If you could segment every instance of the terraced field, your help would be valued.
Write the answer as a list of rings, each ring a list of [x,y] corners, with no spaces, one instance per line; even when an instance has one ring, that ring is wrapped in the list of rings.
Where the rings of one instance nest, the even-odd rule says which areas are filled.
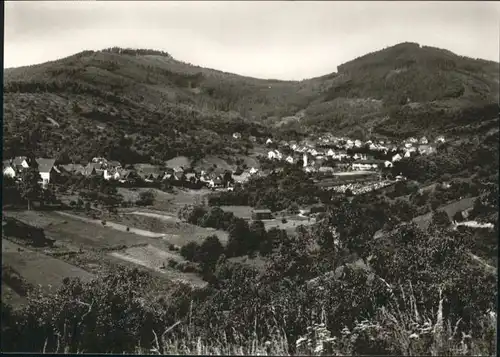
[[[39,253],[4,239],[2,241],[2,263],[12,268],[18,273],[30,284],[34,286],[41,285],[46,291],[53,290],[59,287],[65,277],[77,277],[85,281],[90,281],[94,275],[80,268],[63,261],[44,254]]]

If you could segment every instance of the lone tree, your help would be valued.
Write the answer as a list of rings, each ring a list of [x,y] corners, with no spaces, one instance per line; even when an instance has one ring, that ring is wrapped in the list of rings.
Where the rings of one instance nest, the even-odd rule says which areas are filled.
[[[20,189],[21,197],[28,202],[28,210],[31,210],[31,201],[39,200],[42,196],[42,189],[39,182],[42,180],[39,172],[36,167],[30,167],[22,172],[21,176],[21,180]]]

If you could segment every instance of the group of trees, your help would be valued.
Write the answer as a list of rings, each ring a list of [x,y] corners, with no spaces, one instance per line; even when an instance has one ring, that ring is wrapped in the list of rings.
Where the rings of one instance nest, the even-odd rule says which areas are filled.
[[[319,188],[315,185],[308,175],[299,168],[292,165],[287,165],[282,172],[275,172],[265,177],[260,177],[252,179],[243,187],[237,188],[233,191],[220,193],[209,198],[209,205],[248,205],[254,207],[264,207],[276,211],[287,209],[294,204],[302,205],[313,204],[320,202],[328,202],[331,196],[330,193]]]
[[[262,221],[254,221],[250,224],[243,218],[236,217],[233,213],[223,211],[220,207],[186,206],[178,213],[180,218],[192,224],[223,230],[229,232],[229,239],[224,250],[225,255],[229,257],[248,255],[253,255],[259,252],[261,256],[268,256],[272,251],[276,243],[280,241],[286,235],[285,231],[274,228],[267,232]],[[190,243],[182,249],[184,249],[184,255],[186,259],[192,260],[196,253],[194,253],[198,248],[196,243]],[[202,244],[200,248],[204,249]],[[213,240],[213,236],[209,239]]]

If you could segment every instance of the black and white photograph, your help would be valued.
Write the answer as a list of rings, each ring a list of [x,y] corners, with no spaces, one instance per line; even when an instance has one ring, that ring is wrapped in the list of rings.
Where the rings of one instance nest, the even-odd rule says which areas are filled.
[[[398,356],[497,356],[500,42],[500,2],[475,1],[62,1],[5,1],[3,5],[3,117],[1,353],[153,355]]]

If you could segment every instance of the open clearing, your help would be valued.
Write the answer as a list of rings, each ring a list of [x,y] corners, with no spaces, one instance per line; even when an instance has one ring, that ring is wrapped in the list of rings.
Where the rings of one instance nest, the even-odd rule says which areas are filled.
[[[45,288],[52,286],[54,290],[62,284],[62,280],[66,277],[78,277],[84,281],[90,281],[94,276],[88,272],[82,269],[55,258],[33,251],[4,239],[2,241],[2,256],[3,264],[10,266],[22,276],[29,283],[35,286],[39,284]]]
[[[237,217],[245,219],[251,219],[252,213],[253,208],[250,206],[219,206],[221,209],[227,212],[231,212],[232,213]]]
[[[150,190],[154,192],[155,196],[155,202],[150,208],[175,215],[176,217],[178,210],[187,205],[200,204],[203,198],[203,197],[213,192],[208,189],[198,189],[200,190],[174,188],[174,192],[172,193],[165,192],[157,189],[145,188],[140,188],[134,189],[119,187],[117,192],[124,197],[124,200],[137,201],[141,192],[149,191]]]
[[[127,232],[127,227],[129,230],[128,232],[136,234],[141,236],[153,238],[163,238],[165,235],[161,233],[157,233],[145,230],[130,227],[120,224],[112,222],[106,222],[105,227],[113,229],[124,232]],[[98,219],[93,219],[82,217],[67,213],[63,212],[57,212],[57,213],[66,217],[69,217],[73,219],[80,220],[84,222],[95,224],[102,227],[102,221]]]
[[[145,267],[156,272],[160,273],[170,280],[176,281],[180,281],[198,286],[202,286],[206,284],[200,277],[193,273],[182,273],[169,268],[167,264],[169,259],[171,259],[180,262],[184,259],[178,255],[159,249],[148,244],[147,246],[130,248],[120,252],[112,252],[108,254],[111,256],[138,265]],[[165,268],[161,269],[164,264]]]
[[[450,219],[453,219],[453,217],[456,213],[472,208],[477,197],[473,197],[469,198],[466,198],[438,207],[436,211],[441,210],[447,213]],[[432,212],[427,213],[427,214],[416,217],[412,220],[415,223],[422,229],[427,229],[432,219]]]
[[[109,227],[106,227],[101,224],[93,224],[71,216],[63,215],[53,212],[20,211],[18,212],[4,212],[4,214],[18,219],[29,224],[38,226],[44,229],[46,236],[61,242],[66,242],[72,245],[80,245],[95,248],[109,248],[126,245],[127,246],[151,242],[155,240],[160,241],[157,237],[154,239],[123,231],[118,231]]]
[[[114,221],[127,226],[134,227],[155,232],[161,232],[164,237],[162,240],[174,244],[181,246],[193,241],[200,243],[208,236],[212,235],[216,235],[223,244],[228,241],[228,233],[224,231],[211,228],[207,228],[201,227],[184,222],[169,214],[163,215],[160,213],[145,212],[137,210],[116,216],[116,215],[109,217]],[[153,243],[152,245],[158,245]]]
[[[280,229],[285,230],[289,233],[295,233],[296,228],[302,225],[306,226],[311,225],[315,223],[314,219],[309,220],[305,219],[287,219],[286,223],[283,223],[281,219],[265,220],[263,222],[266,230],[270,230],[272,228],[276,228]]]

